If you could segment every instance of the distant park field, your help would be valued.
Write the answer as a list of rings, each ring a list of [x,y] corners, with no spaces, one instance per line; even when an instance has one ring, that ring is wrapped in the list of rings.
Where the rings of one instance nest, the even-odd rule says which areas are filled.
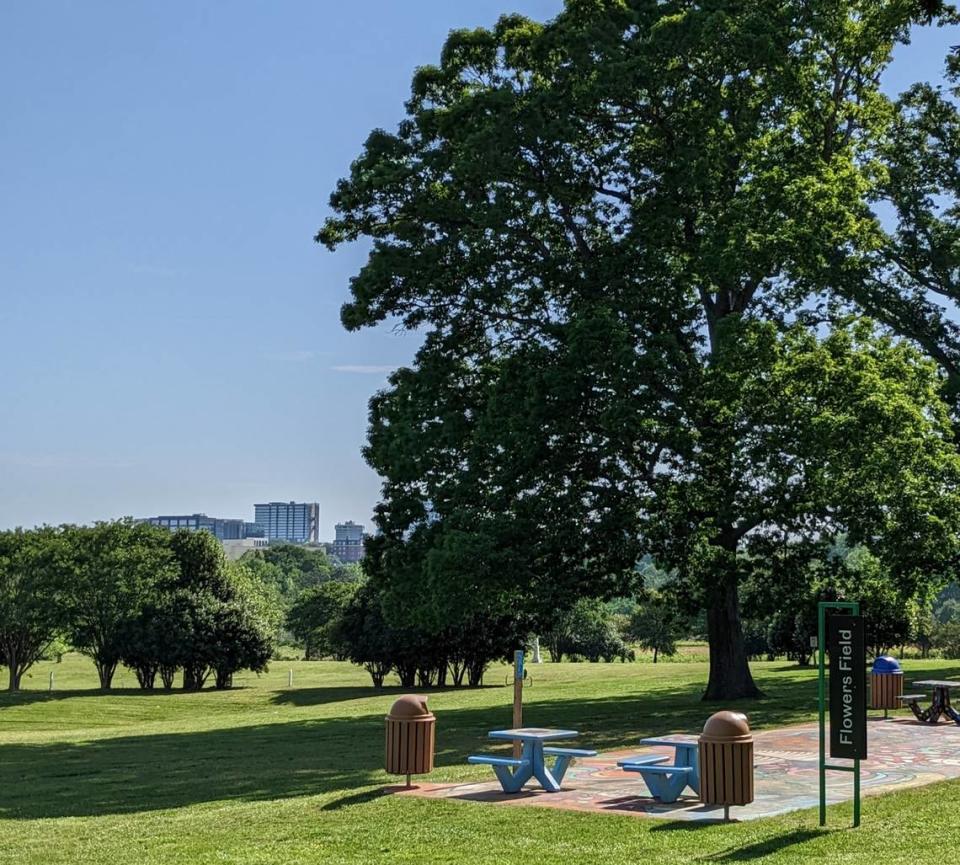
[[[374,692],[362,669],[336,662],[273,662],[268,674],[240,676],[230,692],[138,692],[131,673],[118,673],[116,692],[100,694],[91,662],[69,654],[59,663],[38,664],[24,680],[25,692],[0,696],[0,863],[185,863],[421,863],[650,863],[749,862],[910,863],[939,860],[960,845],[960,782],[865,799],[862,830],[850,830],[850,805],[830,809],[830,831],[820,831],[814,811],[743,824],[705,825],[526,808],[520,809],[382,795],[381,788],[397,781],[383,772],[383,719],[399,689]],[[526,692],[525,723],[576,728],[583,746],[604,749],[630,746],[643,736],[676,731],[697,732],[712,709],[698,701],[708,671],[705,663],[688,658],[682,663],[543,664],[532,668],[533,684]],[[487,768],[466,766],[467,754],[487,747],[485,732],[509,724],[512,689],[505,686],[507,667],[491,669],[481,690],[435,690],[429,698],[438,723],[436,781],[489,777]],[[756,730],[815,719],[816,672],[775,661],[753,665],[765,698],[743,706]],[[960,677],[960,663],[912,660],[906,673],[936,678]]]

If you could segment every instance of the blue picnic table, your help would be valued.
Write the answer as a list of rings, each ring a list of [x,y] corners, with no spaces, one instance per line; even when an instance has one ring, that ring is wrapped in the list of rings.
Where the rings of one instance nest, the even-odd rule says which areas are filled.
[[[906,703],[920,722],[931,724],[937,724],[943,714],[960,726],[960,713],[951,705],[950,690],[956,688],[960,688],[960,682],[945,680],[923,680],[912,683],[916,686],[932,689],[933,693],[930,706],[924,708],[920,705],[920,701],[926,699],[926,694],[905,694],[898,697],[902,703]]]
[[[522,745],[520,758],[501,757],[494,755],[475,755],[468,757],[468,762],[474,764],[491,765],[505,793],[517,793],[530,779],[536,779],[546,792],[559,792],[563,778],[573,758],[596,756],[596,751],[580,749],[548,747],[544,744],[551,741],[576,738],[578,731],[544,728],[518,728],[492,731],[488,734],[491,739],[500,740],[520,741]],[[547,758],[553,758],[552,765],[548,765]]]
[[[673,803],[688,786],[695,794],[699,794],[700,785],[699,766],[699,741],[697,736],[678,734],[669,736],[645,738],[640,743],[653,747],[670,747],[674,749],[674,760],[672,764],[668,762],[670,758],[664,755],[638,755],[618,761],[618,765],[623,771],[640,773],[653,797],[663,803]]]

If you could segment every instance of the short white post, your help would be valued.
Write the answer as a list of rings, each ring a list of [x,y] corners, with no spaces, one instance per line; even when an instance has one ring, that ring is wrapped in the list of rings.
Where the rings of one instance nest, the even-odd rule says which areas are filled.
[[[539,637],[534,637],[533,646],[533,664],[541,664],[542,660],[541,656],[540,649]]]
[[[49,691],[53,692],[54,688],[54,672],[50,670],[49,677]]]
[[[288,687],[292,688],[293,686],[293,671],[291,668],[288,672]]]

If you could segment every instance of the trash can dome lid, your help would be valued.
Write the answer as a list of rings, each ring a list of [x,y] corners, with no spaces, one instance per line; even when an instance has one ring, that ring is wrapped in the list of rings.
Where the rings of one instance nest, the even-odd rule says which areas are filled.
[[[404,695],[395,701],[390,711],[389,717],[396,720],[433,717],[427,706],[427,697],[420,695]]]
[[[752,738],[747,716],[742,713],[730,711],[721,711],[711,716],[707,721],[703,729],[702,738],[713,741],[724,742],[746,741]]]
[[[901,665],[896,659],[890,656],[881,656],[875,659],[872,669],[872,673],[885,674],[902,673]]]

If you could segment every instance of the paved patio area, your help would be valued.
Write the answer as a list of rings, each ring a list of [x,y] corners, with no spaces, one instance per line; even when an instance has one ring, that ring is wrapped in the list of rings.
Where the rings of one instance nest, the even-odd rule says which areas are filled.
[[[510,806],[535,806],[685,820],[722,819],[722,809],[704,807],[691,795],[667,806],[652,800],[640,776],[619,770],[617,760],[637,753],[672,753],[659,748],[643,748],[601,753],[597,758],[577,760],[568,772],[561,793],[550,794],[534,789],[510,796],[504,795],[495,781],[452,785],[423,784],[399,794],[462,800]],[[862,794],[871,795],[960,777],[960,727],[953,724],[923,725],[910,718],[876,719],[869,722],[869,760],[862,762]],[[730,809],[732,819],[751,820],[818,805],[818,733],[816,724],[762,732],[755,734],[755,801],[747,807]],[[828,796],[830,804],[853,798],[852,775],[832,772],[828,774]],[[589,741],[578,741],[576,747],[589,747]],[[480,742],[477,751],[487,750],[486,742]]]

